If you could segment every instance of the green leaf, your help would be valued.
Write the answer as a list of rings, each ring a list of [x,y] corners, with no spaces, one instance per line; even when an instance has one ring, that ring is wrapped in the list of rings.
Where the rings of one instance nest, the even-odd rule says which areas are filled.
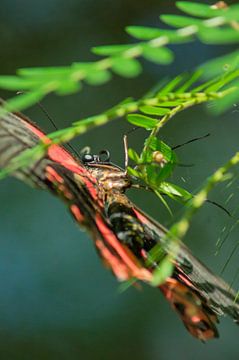
[[[141,73],[142,69],[142,68],[140,64],[137,60],[133,59],[125,58],[121,57],[117,57],[117,58],[112,59],[112,70],[116,73],[121,76],[127,77],[128,78],[135,77]]]
[[[100,70],[96,71],[91,71],[86,77],[86,82],[91,85],[99,85],[103,84],[107,82],[111,79],[111,74],[109,71],[105,70]]]
[[[70,79],[65,79],[64,81],[60,81],[59,84],[56,89],[56,93],[60,95],[65,95],[77,92],[81,87],[81,86],[80,82],[77,82]]]
[[[10,112],[17,111],[19,111],[28,107],[29,107],[34,104],[41,100],[43,98],[44,94],[41,90],[33,92],[27,93],[25,93],[21,95],[16,96],[9,100],[8,100],[4,106],[5,109]]]
[[[151,40],[159,37],[162,36],[162,33],[160,29],[151,27],[135,26],[127,26],[125,29],[128,34],[138,39],[143,40]]]
[[[60,67],[46,67],[26,68],[22,68],[17,70],[17,74],[18,74],[25,77],[44,77],[44,78],[48,77],[65,76],[71,73],[72,70],[71,67],[67,66],[62,67],[58,66]]]
[[[166,37],[168,38],[168,42],[173,43],[184,43],[190,41],[191,39],[190,37],[186,38],[178,33],[174,30],[169,30],[157,28],[150,27],[136,26],[130,26],[126,27],[127,34],[128,33],[132,36],[140,40],[151,40],[162,37]]]
[[[135,163],[139,163],[140,161],[139,155],[137,153],[134,149],[130,148],[128,150],[128,154],[129,158],[133,160]]]
[[[218,17],[222,18],[228,22],[234,21],[238,21],[239,19],[239,6],[238,4],[230,5],[227,8],[217,9],[215,7],[204,4],[202,4],[191,2],[180,1],[176,3],[176,5],[179,9],[190,15],[197,16],[195,17],[210,18]]]
[[[198,86],[193,88],[191,91],[192,93],[196,93],[204,91],[206,89],[213,84],[217,83],[219,78],[220,80],[221,78],[221,76],[216,78],[211,79],[208,81],[199,85]]]
[[[120,283],[119,287],[118,285],[118,290],[120,294],[124,292],[137,283],[137,279],[135,278],[131,278],[129,279],[124,281]]]
[[[179,28],[185,27],[193,25],[197,25],[198,26],[202,24],[202,20],[196,19],[192,17],[181,16],[177,15],[161,15],[160,18],[160,20],[169,25],[172,26]]]
[[[160,190],[160,183],[171,175],[176,162],[176,156],[173,150],[166,144],[155,137],[150,136],[146,139],[145,144],[146,150],[141,155],[142,173],[146,172],[147,176],[143,180],[155,191]],[[158,151],[163,157],[163,161],[157,162],[157,158],[155,158]]]
[[[208,61],[200,66],[201,67],[199,68],[203,70],[203,77],[206,78],[211,78],[221,74],[224,72],[233,70],[239,67],[239,50],[235,50],[237,51],[230,52],[230,53],[213,59]]]
[[[141,176],[142,177],[140,172],[133,168],[129,166],[127,168],[127,172],[128,174],[137,178],[140,178],[141,180]]]
[[[230,96],[225,96],[225,97],[220,99],[220,101],[212,101],[211,104],[213,106],[208,107],[208,110],[215,115],[217,115],[227,110],[235,111],[235,114],[238,113],[238,108],[237,104],[239,103],[239,82],[232,83],[236,85],[237,85],[238,90],[231,93]]]
[[[153,129],[159,122],[159,120],[157,119],[152,118],[139,114],[129,114],[127,117],[127,119],[131,124],[148,129]]]
[[[154,286],[158,286],[164,283],[167,278],[171,276],[173,272],[174,266],[170,257],[168,256],[166,256],[160,263],[157,267],[155,271],[153,273],[153,277],[151,283]]]
[[[140,111],[148,115],[155,115],[162,116],[168,114],[170,111],[170,109],[157,107],[146,105],[142,105],[144,106],[140,106],[139,109]]]
[[[171,176],[173,171],[175,167],[175,163],[173,162],[169,162],[164,165],[164,166],[161,170],[161,180],[160,180],[161,182],[166,180],[167,179]]]
[[[161,263],[161,262],[166,256],[165,250],[164,250],[162,246],[158,243],[157,245],[152,248],[148,254],[146,261],[146,266],[148,267],[152,267],[153,264],[155,267],[155,261],[157,261],[157,263]]]
[[[188,14],[191,15],[198,17],[208,18],[218,16],[219,16],[224,12],[221,10],[219,10],[211,8],[209,5],[199,3],[182,1],[178,1],[177,3],[176,1],[176,5],[179,9]]]
[[[185,76],[184,73],[183,75],[179,75],[173,79],[168,83],[159,91],[158,96],[164,95],[168,94],[168,93],[173,91],[177,86],[180,82],[181,83]],[[161,104],[160,105],[161,107]]]
[[[173,215],[171,210],[167,202],[160,193],[159,191],[155,190],[154,191],[155,195],[160,199],[163,204],[164,205],[171,216]]]
[[[29,90],[29,88],[33,88],[41,84],[41,81],[34,79],[25,79],[20,77],[14,76],[6,76],[2,75],[4,76],[0,76],[0,87],[5,89],[12,90]]]
[[[144,143],[145,149],[141,152],[140,157],[141,163],[146,164],[144,163],[149,164],[152,162],[152,151],[148,144],[148,143],[150,139],[150,137],[148,137],[145,141]]]
[[[223,9],[223,13],[220,15],[223,16],[228,22],[235,21],[239,21],[239,4],[230,5],[229,6],[227,9]]]
[[[168,192],[163,190],[163,187],[161,187],[161,183],[163,182],[171,175],[174,168],[174,164],[172,163],[167,163],[162,167],[157,163],[153,163],[152,161],[152,165],[145,165],[145,167],[144,172],[145,170],[147,175],[144,179],[144,180],[154,191],[158,191],[164,194],[168,195]]]
[[[184,84],[180,86],[181,87],[176,90],[176,93],[182,93],[186,91],[200,78],[202,74],[202,70],[200,69],[198,70],[197,70],[189,77],[190,78],[186,80]]]
[[[203,28],[199,30],[198,36],[201,41],[206,44],[225,44],[238,43],[239,41],[239,32],[236,30],[232,28],[209,28],[211,29],[205,28]]]
[[[135,46],[136,45],[124,44],[122,45],[110,45],[94,47],[91,50],[94,54],[99,55],[106,56],[110,56],[119,54],[128,50]]]
[[[234,71],[225,74],[225,75],[221,77],[213,84],[206,88],[206,91],[209,92],[215,92],[217,91],[227,84],[228,84],[234,80],[235,79],[239,78],[239,69]]]
[[[174,152],[169,145],[168,145],[161,140],[154,136],[154,137],[147,138],[151,140],[147,142],[148,148],[149,146],[151,150],[156,151],[160,151],[163,155],[166,161],[169,162],[176,162],[176,156]]]
[[[154,62],[157,64],[161,64],[165,65],[169,64],[173,61],[174,57],[173,52],[169,49],[165,47],[153,47],[148,45],[144,45],[143,48],[143,57],[150,61]]]
[[[192,198],[192,194],[191,194],[186,190],[174,184],[167,182],[161,182],[160,187],[161,190],[166,194],[174,199],[176,198],[180,198],[184,201],[183,202],[187,201]]]
[[[223,87],[224,86],[228,84],[233,85],[231,84],[230,84],[233,80],[238,78],[239,76],[239,69],[236,69],[238,70],[225,72],[226,73],[222,76],[219,76],[208,81],[198,86],[192,90],[191,89],[192,93],[194,93],[203,91],[206,92],[213,92],[217,91]]]

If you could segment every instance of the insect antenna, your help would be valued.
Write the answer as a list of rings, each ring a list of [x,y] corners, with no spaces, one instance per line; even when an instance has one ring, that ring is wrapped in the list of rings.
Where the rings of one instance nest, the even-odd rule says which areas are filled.
[[[41,102],[36,102],[37,105],[45,115],[50,122],[54,128],[55,130],[59,130],[55,123],[53,119],[45,108],[42,104]],[[66,142],[66,144],[77,157],[78,159],[79,155],[72,145],[68,142]],[[17,90],[16,95],[20,95],[26,93],[23,91],[18,91]]]
[[[59,130],[55,123],[53,119],[50,115],[49,113],[41,103],[42,102],[37,102],[37,104],[42,111],[50,122],[54,128],[55,130]],[[81,157],[80,156],[73,146],[68,142],[66,142],[66,144],[77,157]]]
[[[210,133],[209,132],[208,134],[198,137],[191,139],[181,144],[177,145],[173,147],[172,146],[172,150],[179,149],[177,148],[183,147],[183,146],[196,141],[201,140],[208,137],[209,135],[210,137]]]
[[[172,146],[172,150],[179,149],[177,148],[183,147],[183,146],[196,141],[204,139],[210,136],[210,133],[206,133],[208,134],[202,136],[191,139],[181,144],[177,145],[173,147]],[[205,201],[210,204],[214,205],[225,212],[228,216],[232,217],[231,213],[222,205],[214,201],[207,199]],[[195,164],[182,164],[178,163],[177,165],[183,167],[190,167],[194,165]]]
[[[210,204],[214,205],[225,212],[229,217],[232,217],[232,214],[222,205],[214,201],[207,199],[205,201]]]
[[[53,119],[50,115],[49,113],[41,103],[42,102],[37,102],[37,104],[38,106],[45,115],[50,122],[56,131],[57,129],[58,131],[58,128],[55,123]]]

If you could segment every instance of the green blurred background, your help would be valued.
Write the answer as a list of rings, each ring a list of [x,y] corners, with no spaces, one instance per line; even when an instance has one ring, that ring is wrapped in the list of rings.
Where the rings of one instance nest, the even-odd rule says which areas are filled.
[[[230,319],[221,319],[220,338],[204,345],[190,336],[157,289],[143,286],[142,291],[131,288],[123,293],[119,293],[119,285],[109,272],[103,268],[95,252],[91,239],[77,227],[61,202],[47,193],[31,189],[14,179],[6,179],[0,183],[0,359],[11,360],[45,359],[126,360],[219,359],[239,359],[238,329]],[[176,12],[174,1],[146,0],[67,0],[29,1],[1,0],[0,20],[1,74],[14,74],[18,67],[67,65],[75,61],[88,61],[97,59],[89,51],[90,47],[105,44],[126,43],[133,41],[122,31],[126,25],[148,25],[157,26],[159,14]],[[191,190],[197,189],[205,178],[228,159],[238,148],[239,112],[236,104],[229,112],[217,118],[210,115],[205,107],[198,107],[178,115],[162,132],[162,137],[167,143],[174,145],[210,132],[211,136],[205,140],[187,146],[178,151],[181,163],[195,163],[194,168],[177,168],[172,181]],[[85,87],[81,93],[66,97],[50,96],[42,102],[59,128],[66,127],[76,120],[103,111],[128,96],[140,97],[160,79],[193,69],[197,64],[236,48],[228,47],[206,46],[196,43],[174,47],[176,59],[172,66],[162,67],[144,62],[144,74],[132,81],[115,77],[109,84],[99,87]],[[215,257],[216,241],[226,225],[225,234],[238,218],[230,219],[216,207],[206,205],[196,216],[185,240],[195,253],[217,272],[221,271],[229,255],[238,243],[238,227],[232,231],[219,255]],[[122,136],[131,128],[123,118],[101,128],[97,128],[73,142],[77,150],[89,144],[95,153],[104,148],[110,149],[114,163],[123,164]],[[142,208],[167,226],[173,222],[168,213],[152,194],[134,190],[129,192],[129,196]],[[237,210],[237,200],[238,182],[228,189],[223,185],[211,194],[212,199],[224,204],[230,194],[236,194],[226,207],[233,212]],[[46,131],[53,130],[48,120],[37,106],[25,112]],[[144,130],[130,134],[130,146],[140,149],[145,137]],[[230,282],[238,269],[236,252],[223,275]],[[182,212],[181,207],[170,203],[177,218]],[[13,94],[1,92],[2,96],[6,98]],[[234,281],[234,287],[238,288],[238,281]]]

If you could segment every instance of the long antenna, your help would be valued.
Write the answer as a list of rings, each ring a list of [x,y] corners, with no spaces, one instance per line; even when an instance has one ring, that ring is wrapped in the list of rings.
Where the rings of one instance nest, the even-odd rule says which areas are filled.
[[[207,134],[200,137],[194,138],[183,143],[175,146],[171,148],[173,149],[171,150],[174,150],[190,143],[206,138],[211,135],[210,134],[210,133]]]
[[[48,112],[43,105],[39,102],[37,102],[37,104],[40,108],[42,111],[46,116],[56,131],[57,130],[58,130],[57,126],[56,126],[54,121]]]
[[[37,104],[40,108],[42,111],[46,116],[56,131],[57,129],[58,131],[58,127],[56,126],[54,121],[48,112],[43,105],[39,102],[37,102]],[[72,151],[78,158],[79,156],[79,155],[72,145],[68,142],[66,144]]]
[[[207,199],[204,201],[210,204],[214,205],[225,212],[229,217],[232,217],[231,213],[222,205],[214,201]]]

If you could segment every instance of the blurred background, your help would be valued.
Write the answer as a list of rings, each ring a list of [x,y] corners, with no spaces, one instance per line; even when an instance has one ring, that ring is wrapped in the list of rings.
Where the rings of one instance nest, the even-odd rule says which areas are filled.
[[[62,203],[50,194],[32,189],[14,179],[5,179],[0,185],[0,358],[6,360],[50,359],[123,360],[224,359],[239,359],[238,329],[230,319],[221,319],[220,338],[204,345],[189,335],[174,312],[170,308],[157,289],[144,286],[141,291],[131,288],[123,293],[119,293],[119,285],[110,273],[103,268],[89,236],[78,228]],[[1,74],[14,74],[17,68],[24,67],[66,65],[76,61],[89,61],[98,59],[88,51],[92,46],[130,42],[135,41],[123,32],[126,25],[159,26],[158,15],[165,13],[177,13],[174,1],[148,0],[69,0],[33,1],[1,0],[0,23],[0,35],[1,53],[0,60]],[[181,113],[164,128],[161,134],[164,141],[173,146],[210,132],[210,138],[186,146],[177,152],[181,163],[194,163],[194,168],[177,168],[172,181],[190,190],[198,189],[207,176],[226,161],[238,150],[239,113],[237,103],[231,110],[219,117],[213,117],[206,107],[198,107]],[[176,54],[175,62],[170,66],[159,66],[144,62],[144,74],[132,81],[116,77],[106,85],[99,87],[85,87],[82,92],[66,97],[49,96],[42,102],[59,128],[69,126],[72,122],[105,110],[128,96],[140,97],[164,77],[171,77],[185,71],[191,71],[197,64],[236,48],[231,47],[207,46],[196,43],[172,47]],[[217,273],[222,271],[231,253],[235,252],[222,276],[238,289],[238,255],[237,250],[239,230],[237,226],[238,192],[237,173],[235,182],[230,187],[220,186],[210,195],[211,199],[222,204],[236,215],[231,219],[215,206],[206,204],[195,217],[185,240],[195,254]],[[122,140],[123,136],[131,127],[123,118],[105,126],[91,131],[72,142],[77,151],[89,144],[94,153],[106,148],[111,151],[112,161],[122,166],[124,158]],[[180,205],[170,203],[175,215],[174,220],[154,196],[143,191],[131,190],[128,195],[141,207],[167,227],[183,213]],[[45,115],[36,106],[25,112],[47,133],[54,130]],[[146,134],[142,129],[129,135],[130,146],[140,150]],[[219,254],[215,257],[216,241],[227,237]],[[6,98],[15,95],[1,91],[1,96]]]

